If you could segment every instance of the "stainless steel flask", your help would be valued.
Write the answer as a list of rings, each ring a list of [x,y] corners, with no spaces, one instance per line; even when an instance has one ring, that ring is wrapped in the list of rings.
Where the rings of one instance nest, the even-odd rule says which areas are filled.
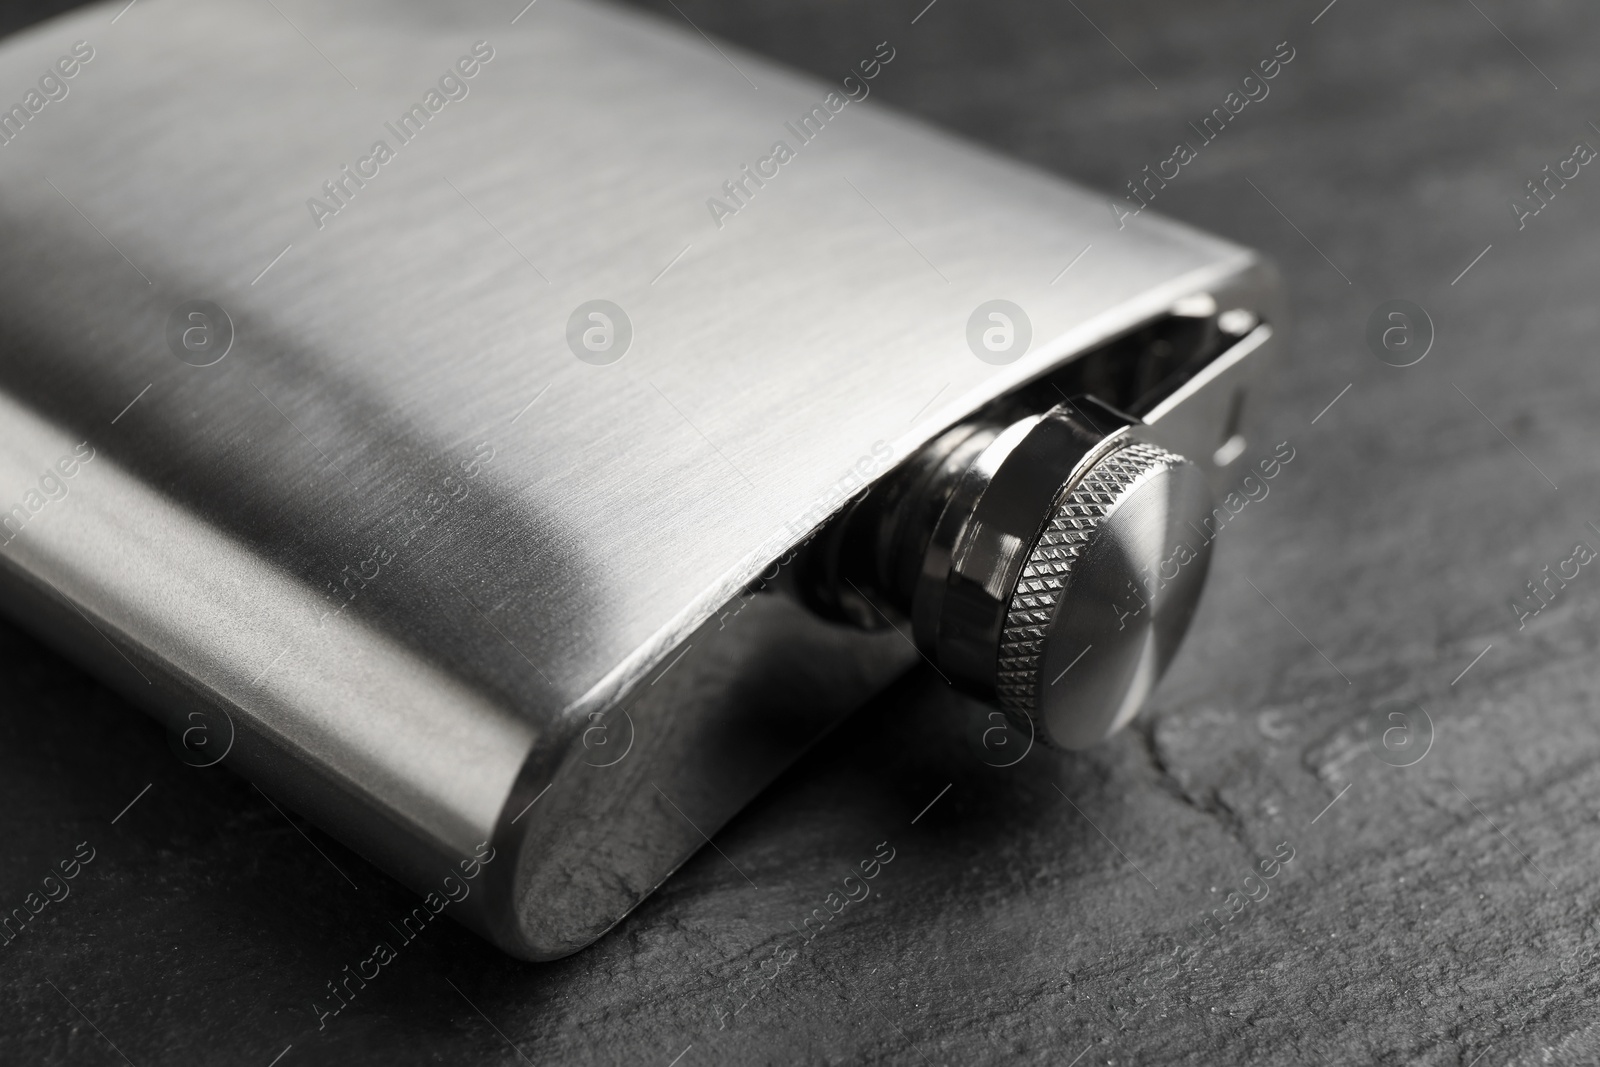
[[[93,6],[10,39],[0,49],[0,298],[0,605],[165,723],[202,759],[235,768],[422,893],[467,870],[481,879],[449,912],[515,956],[548,960],[585,946],[621,918],[812,742],[905,669],[922,660],[1047,743],[1087,746],[1129,720],[1175,651],[1206,575],[1218,480],[1247,449],[1239,428],[1285,323],[1276,276],[1253,252],[1079,189],[880,108],[870,96],[911,41],[860,41],[861,60],[834,83],[799,76],[679,25],[596,3],[462,4],[352,0],[289,20],[268,4],[220,2]]]

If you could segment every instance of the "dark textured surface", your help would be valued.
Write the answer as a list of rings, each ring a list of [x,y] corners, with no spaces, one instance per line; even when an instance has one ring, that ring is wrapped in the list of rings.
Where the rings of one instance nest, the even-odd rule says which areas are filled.
[[[1292,354],[1247,461],[1288,440],[1296,457],[1221,535],[1197,629],[1139,728],[1084,756],[1033,753],[1006,770],[984,765],[979,712],[914,674],[795,768],[618,929],[578,957],[545,967],[514,963],[448,923],[430,929],[320,1033],[310,1005],[413,901],[383,876],[225,771],[185,768],[153,724],[17,630],[0,629],[0,908],[15,906],[85,840],[96,856],[17,942],[0,948],[0,1063],[186,1063],[307,1063],[790,1063],[1293,1063],[1547,1064],[1600,1061],[1596,856],[1600,851],[1600,729],[1596,729],[1600,572],[1590,565],[1521,631],[1509,601],[1581,539],[1600,548],[1600,375],[1595,369],[1598,171],[1588,167],[1519,233],[1507,200],[1580,137],[1600,146],[1600,9],[1574,2],[1340,0],[1287,3],[941,1],[862,5],[795,0],[720,5],[678,0],[700,28],[830,77],[887,37],[900,54],[877,86],[879,98],[1053,170],[1110,190],[1157,160],[1283,39],[1296,59],[1156,201],[1163,211],[1272,253],[1286,270],[1298,316]],[[1426,306],[1439,336],[1426,360],[1405,370],[1379,364],[1362,339],[1372,309],[1399,296]],[[1433,748],[1414,767],[1389,767],[1371,752],[1370,710],[1389,698],[1418,702],[1436,726]],[[1266,896],[1190,952],[1185,932],[1284,841],[1295,851]],[[882,841],[895,851],[871,890],[807,943],[793,929]],[[60,5],[20,5],[0,11],[0,28],[14,29]]]

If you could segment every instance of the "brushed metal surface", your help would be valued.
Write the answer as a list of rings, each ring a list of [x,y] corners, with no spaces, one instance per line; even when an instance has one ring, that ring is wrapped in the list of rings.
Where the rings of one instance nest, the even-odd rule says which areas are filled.
[[[831,90],[684,29],[599,5],[543,0],[513,23],[499,5],[359,2],[297,12],[306,38],[268,4],[151,2],[113,28],[105,5],[36,28],[0,48],[0,78],[22,83],[82,39],[96,55],[0,154],[0,505],[27,511],[0,553],[7,611],[55,640],[175,727],[192,712],[225,716],[237,731],[233,764],[421,891],[490,839],[489,888],[452,913],[524,957],[559,956],[599,936],[810,741],[915,656],[889,636],[848,633],[768,594],[727,622],[743,591],[867,480],[982,404],[1201,290],[1279,318],[1272,276],[1250,252],[1147,214],[1119,229],[1104,200],[867,104],[849,104],[735,216],[716,224],[705,202]],[[319,229],[308,204],[481,41],[493,57]],[[965,344],[966,315],[997,294],[1028,310],[1034,347],[1005,367],[976,360]],[[227,310],[235,340],[219,363],[192,367],[168,347],[168,320],[179,305],[203,298]],[[635,336],[622,360],[598,367],[568,349],[568,317],[595,298],[622,306]],[[1207,441],[1251,361],[1234,360],[1156,422],[1169,435]],[[633,707],[644,724],[634,753],[604,774],[582,739]],[[96,452],[59,499],[29,506],[44,470],[85,441]],[[1051,281],[1089,243],[1094,268]]]

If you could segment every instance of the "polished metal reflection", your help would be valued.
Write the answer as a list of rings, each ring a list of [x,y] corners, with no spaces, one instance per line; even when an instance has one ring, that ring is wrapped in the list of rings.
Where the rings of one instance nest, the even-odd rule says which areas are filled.
[[[1066,748],[1089,747],[1128,723],[1141,707],[1176,654],[1200,599],[1210,561],[1211,541],[1191,550],[1198,524],[1209,518],[1212,494],[1196,465],[1164,449],[1126,440],[1092,464],[1057,507],[1018,578],[1000,644],[999,693],[1003,706],[1042,720],[1044,736]]]
[[[543,0],[511,26],[501,4],[362,0],[320,7],[308,31],[361,88],[351,89],[268,4],[221,0],[131,8],[71,92],[0,155],[0,509],[24,508],[0,551],[0,605],[177,730],[200,712],[237,728],[225,765],[246,775],[421,892],[489,840],[497,857],[455,916],[519,957],[549,959],[587,945],[642,899],[807,746],[918,657],[897,634],[830,622],[783,593],[782,562],[848,502],[991,405],[1203,294],[1264,324],[1139,415],[1161,445],[1211,468],[1228,416],[1256,387],[1282,317],[1275,275],[1251,251],[1145,214],[1120,229],[1101,198],[898,117],[871,101],[848,106],[799,165],[722,227],[705,209],[729,165],[769,145],[830,88],[728,47],[757,93],[694,31],[607,6]],[[306,206],[455,60],[492,51],[470,86],[329,218]],[[0,46],[0,74],[26,84],[74,39],[101,39],[115,10],[99,5],[32,29]],[[1033,347],[1005,366],[975,360],[964,335],[969,312],[998,293],[1028,311]],[[632,343],[618,360],[584,359],[569,346],[568,322],[600,305],[624,312]],[[223,356],[168,347],[171,316],[202,301],[223,311],[231,330]],[[39,472],[80,447],[94,453],[58,500],[31,507]],[[1095,264],[1056,287],[1062,264],[1091,242]]]
[[[979,417],[926,448],[920,461],[885,479],[836,522],[837,530],[818,547],[823,561],[811,569],[824,604],[849,605],[843,585],[881,612],[864,588],[879,592],[887,608],[911,619],[917,647],[944,677],[966,691],[1028,720],[1027,732],[1064,747],[1083,748],[1100,741],[1133,718],[1175,655],[1198,602],[1209,564],[1210,541],[1192,550],[1193,532],[1210,518],[1211,496],[1205,475],[1196,464],[1152,442],[1148,425],[1086,395],[1003,425]],[[851,617],[870,625],[876,620],[858,606]]]

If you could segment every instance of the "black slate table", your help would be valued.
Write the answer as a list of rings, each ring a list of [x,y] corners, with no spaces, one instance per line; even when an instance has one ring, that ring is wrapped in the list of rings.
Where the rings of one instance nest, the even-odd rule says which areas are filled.
[[[1031,752],[1015,765],[981,744],[982,713],[915,672],[809,755],[619,927],[589,950],[549,966],[518,964],[450,924],[434,926],[321,1031],[311,1005],[414,901],[384,875],[226,771],[185,767],[154,724],[19,630],[0,628],[0,907],[16,907],[59,862],[92,853],[61,898],[0,953],[0,1062],[112,1064],[750,1063],[1416,1063],[1459,1066],[1599,1062],[1600,562],[1582,564],[1579,543],[1600,550],[1599,166],[1585,165],[1532,216],[1525,183],[1600,140],[1600,9],[1579,3],[1470,0],[1244,2],[895,0],[887,3],[661,1],[663,14],[827,77],[841,74],[868,44],[891,40],[898,58],[876,87],[879,99],[1054,171],[1113,192],[1158,162],[1284,41],[1295,58],[1158,196],[1156,209],[1269,252],[1285,269],[1297,314],[1292,347],[1246,460],[1285,441],[1294,457],[1219,537],[1211,586],[1183,656],[1138,726],[1086,755]],[[1395,298],[1421,306],[1435,334],[1425,359],[1404,369],[1381,362],[1367,344],[1369,318]],[[870,897],[806,925],[853,866],[877,857]],[[0,15],[12,30],[63,5],[25,3]]]

